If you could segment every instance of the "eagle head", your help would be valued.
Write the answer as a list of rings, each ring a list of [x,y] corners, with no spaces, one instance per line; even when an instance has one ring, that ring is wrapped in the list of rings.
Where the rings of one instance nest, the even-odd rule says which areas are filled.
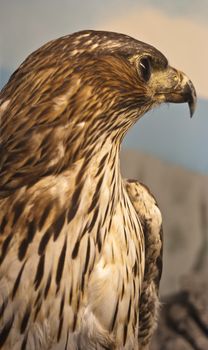
[[[122,34],[99,31],[83,31],[54,40],[46,44],[29,56],[13,74],[0,94],[0,111],[2,120],[1,133],[1,174],[0,191],[3,187],[6,192],[19,187],[23,184],[37,181],[40,177],[54,173],[59,173],[87,154],[98,151],[104,139],[110,139],[113,144],[119,144],[127,130],[147,111],[164,102],[171,102],[178,103],[187,102],[192,116],[196,103],[196,94],[193,84],[185,74],[169,65],[167,59],[162,53],[152,46]]]

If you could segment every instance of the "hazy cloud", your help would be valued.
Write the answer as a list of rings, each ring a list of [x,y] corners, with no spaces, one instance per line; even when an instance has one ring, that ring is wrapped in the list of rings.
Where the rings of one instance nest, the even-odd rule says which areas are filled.
[[[126,18],[125,23],[128,23],[131,19],[131,12],[140,19],[150,5],[153,10],[160,10],[168,19],[184,17],[191,20],[203,20],[208,18],[208,1],[204,0],[197,1],[193,0],[139,0],[112,0],[90,0],[86,1],[80,0],[38,0],[34,1],[22,0],[15,1],[9,0],[1,0],[0,5],[0,65],[5,65],[5,62],[13,67],[20,63],[25,56],[43,43],[53,38],[75,31],[88,28],[97,28],[101,23],[108,27],[109,18]],[[152,24],[148,26],[146,22],[143,29],[148,31]],[[122,32],[128,32],[128,26],[122,28]],[[160,27],[161,23],[156,23]]]
[[[148,8],[148,5],[156,9],[160,9],[161,11],[166,12],[169,16],[173,17],[175,16],[180,17],[184,17],[199,21],[206,21],[207,24],[208,12],[208,1],[206,0],[202,0],[198,1],[194,0],[177,0],[173,1],[169,0],[146,0],[144,6]],[[137,4],[138,6],[138,1]]]

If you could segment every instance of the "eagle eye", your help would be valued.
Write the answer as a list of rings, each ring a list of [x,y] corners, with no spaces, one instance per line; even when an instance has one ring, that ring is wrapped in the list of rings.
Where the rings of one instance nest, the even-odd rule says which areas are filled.
[[[150,78],[151,74],[151,66],[149,58],[145,57],[144,57],[140,59],[139,64],[139,72],[140,76],[143,81],[148,82]]]

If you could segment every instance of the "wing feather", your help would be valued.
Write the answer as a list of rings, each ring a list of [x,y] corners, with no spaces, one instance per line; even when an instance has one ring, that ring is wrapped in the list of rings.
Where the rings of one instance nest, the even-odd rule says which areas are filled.
[[[139,319],[140,317],[139,328],[139,341],[142,346],[146,346],[149,342],[156,325],[159,303],[158,298],[159,286],[162,270],[162,253],[163,245],[162,222],[162,218],[160,210],[154,197],[146,186],[134,180],[125,180],[126,189],[137,213],[141,222],[144,234],[145,246],[145,270],[140,301]]]

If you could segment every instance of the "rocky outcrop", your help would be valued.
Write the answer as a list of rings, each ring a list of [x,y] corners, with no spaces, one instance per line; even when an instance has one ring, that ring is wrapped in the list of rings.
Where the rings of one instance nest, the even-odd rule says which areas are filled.
[[[197,276],[192,275],[187,282],[187,285],[183,287],[179,292],[164,299],[160,315],[158,328],[152,341],[151,350],[208,350],[208,287],[207,274],[201,274]]]

